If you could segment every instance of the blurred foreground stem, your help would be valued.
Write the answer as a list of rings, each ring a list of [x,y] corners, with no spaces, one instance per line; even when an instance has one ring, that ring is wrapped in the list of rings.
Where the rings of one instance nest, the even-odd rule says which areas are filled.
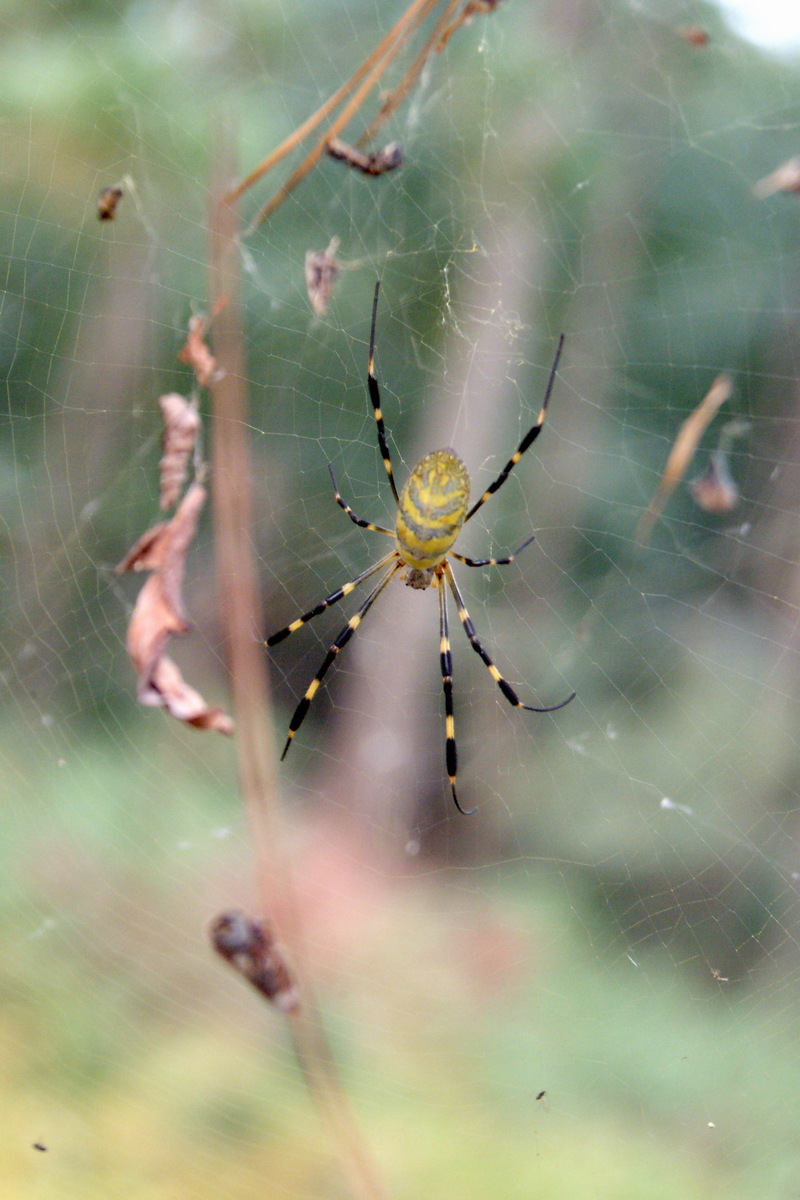
[[[223,373],[212,387],[212,489],[219,612],[224,628],[234,709],[240,782],[256,852],[259,897],[262,914],[277,926],[278,936],[288,948],[301,997],[298,1012],[286,1015],[298,1061],[315,1102],[332,1135],[353,1194],[361,1200],[385,1200],[385,1189],[344,1094],[304,965],[303,939],[287,863],[282,851],[283,826],[273,731],[272,705],[263,651],[256,634],[263,626],[258,579],[252,549],[252,504],[244,343],[239,288],[239,224],[235,209],[223,196],[223,181],[231,177],[226,148],[232,145],[230,130],[216,129],[215,170],[209,220],[210,310],[216,314],[213,324],[213,350]]]

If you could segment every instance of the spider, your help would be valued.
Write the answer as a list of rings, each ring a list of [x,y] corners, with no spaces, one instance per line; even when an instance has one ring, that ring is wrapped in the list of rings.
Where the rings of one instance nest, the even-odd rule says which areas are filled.
[[[470,815],[478,810],[461,808],[456,791],[457,756],[454,721],[452,666],[445,582],[453,595],[464,633],[508,702],[517,709],[545,713],[561,709],[575,697],[575,692],[559,703],[545,708],[524,704],[499,671],[478,638],[452,570],[448,555],[469,567],[502,566],[510,564],[535,539],[531,535],[514,553],[502,558],[474,559],[451,550],[461,529],[501,486],[542,429],[565,337],[561,334],[538,418],[496,479],[470,508],[469,504],[470,482],[465,464],[449,447],[426,454],[419,460],[400,494],[397,489],[390,456],[374,364],[377,314],[380,280],[374,291],[368,362],[368,390],[377,427],[378,446],[397,507],[395,531],[359,518],[340,495],[332,467],[328,465],[336,502],[358,527],[394,538],[395,548],[357,577],[343,585],[309,611],[269,637],[265,644],[272,648],[352,592],[359,585],[386,567],[386,571],[336,638],[292,716],[281,760],[285,757],[326,674],[381,593],[396,575],[412,589],[439,589],[440,662],[445,704],[445,760],[454,804],[463,815]]]

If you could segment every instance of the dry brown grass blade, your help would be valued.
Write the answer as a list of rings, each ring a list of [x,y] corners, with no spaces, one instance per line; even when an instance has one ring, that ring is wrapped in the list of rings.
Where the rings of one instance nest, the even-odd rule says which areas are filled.
[[[393,113],[405,99],[421,74],[428,59],[433,52],[441,50],[451,34],[463,20],[463,14],[455,21],[450,21],[461,0],[449,0],[448,4],[422,48],[398,85],[384,101],[378,113],[358,140],[357,145],[361,146],[369,143]]]
[[[395,25],[347,81],[288,137],[232,189],[227,194],[225,198],[230,204],[236,201],[285,157],[324,121],[395,45],[397,52],[428,13],[441,0],[414,0]]]
[[[682,424],[669,455],[659,486],[637,525],[636,540],[638,547],[646,545],[652,531],[674,489],[684,476],[691,462],[703,434],[721,406],[731,396],[733,381],[728,374],[720,374],[713,382],[711,388],[698,406]]]
[[[347,81],[336,92],[226,195],[226,200],[231,203],[237,200],[330,117],[340,105],[345,104],[297,167],[252,220],[245,233],[250,233],[276,210],[319,161],[331,143],[336,144],[339,135],[360,109],[369,94],[412,36],[442,0],[414,0],[396,24]],[[457,28],[479,13],[491,13],[500,0],[469,0],[456,17],[461,0],[448,0],[443,11],[421,49],[397,86],[386,99],[377,115],[357,142],[359,147],[367,143],[405,99],[433,53],[441,51]],[[371,170],[370,174],[386,173]],[[392,165],[399,165],[399,157]]]

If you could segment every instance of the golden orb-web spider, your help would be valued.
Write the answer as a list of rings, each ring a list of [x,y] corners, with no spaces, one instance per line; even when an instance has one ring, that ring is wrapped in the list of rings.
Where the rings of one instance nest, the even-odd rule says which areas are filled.
[[[561,703],[543,708],[522,703],[479,641],[448,560],[448,554],[470,567],[509,565],[534,538],[528,538],[514,553],[503,558],[473,559],[451,550],[462,527],[501,486],[542,429],[565,337],[560,336],[539,416],[497,478],[468,510],[470,482],[465,464],[450,448],[427,453],[416,465],[402,491],[398,494],[389,452],[374,364],[377,311],[380,283],[375,286],[369,347],[368,388],[376,422],[379,448],[397,507],[396,526],[394,532],[358,517],[340,495],[331,466],[335,500],[357,526],[394,538],[395,548],[375,564],[266,640],[267,647],[276,645],[343,598],[384,567],[389,568],[333,642],[323,662],[293,714],[281,759],[285,756],[329,668],[359,626],[376,599],[399,572],[402,582],[415,589],[437,588],[439,597],[440,661],[445,703],[446,764],[453,798],[460,813],[468,816],[478,810],[463,810],[458,800],[456,789],[457,759],[453,712],[452,661],[444,580],[451,590],[465,635],[512,707],[535,712],[551,712],[566,706],[575,696],[574,692]]]

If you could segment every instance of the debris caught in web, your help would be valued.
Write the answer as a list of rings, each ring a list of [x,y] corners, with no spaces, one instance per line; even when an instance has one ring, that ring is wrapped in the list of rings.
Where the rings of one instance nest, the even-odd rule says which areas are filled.
[[[324,251],[307,251],[305,258],[305,279],[308,297],[315,314],[319,317],[324,317],[327,313],[330,296],[342,268],[336,253],[339,245],[339,237],[333,237]]]
[[[299,992],[289,970],[283,953],[275,938],[268,922],[251,917],[243,911],[233,910],[222,914],[214,919],[209,928],[209,936],[215,950],[258,991],[283,1013],[295,1013],[300,1007]]]

